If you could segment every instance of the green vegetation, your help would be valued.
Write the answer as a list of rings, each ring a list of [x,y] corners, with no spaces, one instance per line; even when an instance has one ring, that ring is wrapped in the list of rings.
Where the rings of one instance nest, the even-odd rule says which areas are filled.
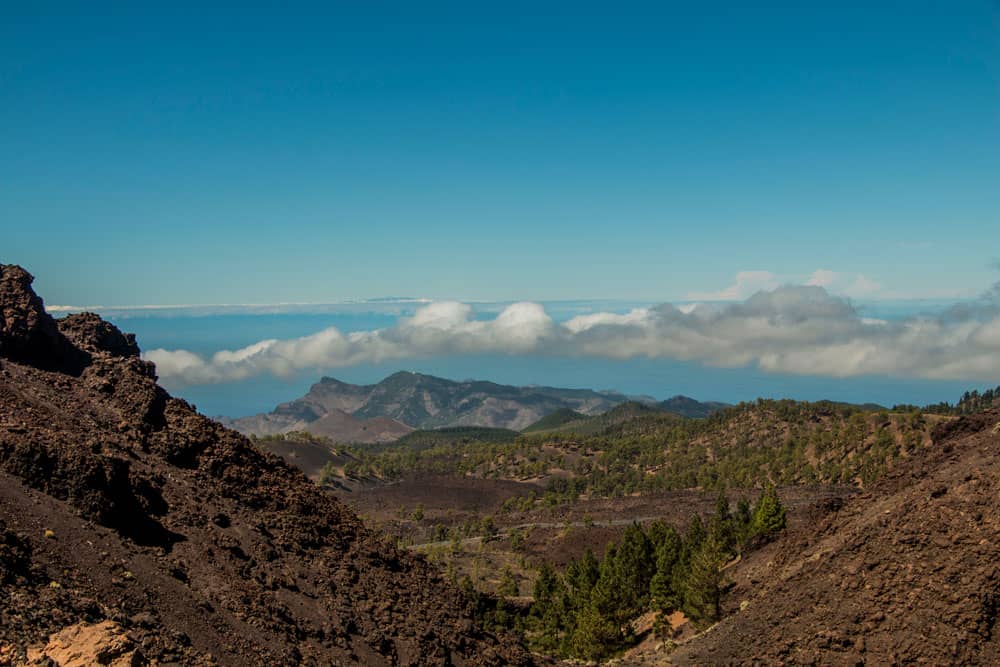
[[[319,482],[320,486],[328,486],[332,485],[341,478],[340,472],[337,467],[331,462],[327,462],[320,471]]]
[[[900,459],[931,444],[930,429],[939,417],[911,411],[892,412],[836,403],[761,400],[731,407],[699,420],[663,413],[636,403],[623,404],[606,414],[585,420],[591,433],[550,432],[523,434],[508,442],[471,440],[472,434],[463,430],[460,439],[437,430],[431,440],[407,440],[387,445],[344,448],[349,459],[344,471],[348,476],[396,479],[403,475],[424,473],[515,480],[542,480],[545,489],[508,501],[503,511],[528,511],[537,506],[553,506],[583,497],[610,497],[685,489],[761,488],[770,483],[782,486],[819,483],[869,485]]]
[[[716,402],[701,402],[682,395],[678,395],[655,404],[661,410],[686,417],[699,418],[704,418],[730,406],[727,404]]]
[[[723,565],[740,553],[744,546],[759,538],[768,538],[784,528],[785,511],[772,487],[767,490],[752,510],[746,501],[740,502],[734,514],[721,492],[715,513],[704,521],[696,515],[682,533],[661,522],[655,522],[646,529],[637,524],[630,526],[619,541],[609,546],[602,560],[598,560],[590,551],[558,573],[548,563],[541,567],[533,589],[534,600],[526,619],[514,625],[522,628],[533,649],[562,657],[592,660],[606,658],[633,643],[630,621],[648,611],[669,612],[680,610],[698,626],[706,626],[718,620]]]
[[[750,521],[750,530],[754,535],[768,536],[784,529],[786,524],[786,513],[784,508],[781,504],[773,485],[768,485],[758,503]]]
[[[550,434],[558,434],[584,436],[601,434],[618,425],[639,418],[653,419],[655,421],[666,421],[686,419],[678,415],[666,413],[656,407],[634,401],[629,401],[619,405],[604,413],[593,416],[582,416],[578,419],[562,421],[564,423],[545,429]],[[522,432],[526,434],[532,431],[526,429]]]
[[[505,567],[501,575],[497,588],[497,595],[505,597],[515,597],[519,594],[518,583],[512,570],[508,567]]]
[[[966,391],[955,405],[945,402],[927,406],[922,410],[930,413],[944,415],[962,415],[977,412],[991,406],[995,401],[1000,400],[1000,386],[993,389],[988,389],[981,393],[977,390]],[[916,406],[906,405],[900,405],[893,409],[904,410],[914,410]]]
[[[955,406],[919,408],[763,399],[722,409],[704,418],[685,418],[632,402],[595,417],[584,417],[570,411],[556,412],[516,437],[476,439],[474,434],[435,432],[428,438],[371,447],[345,449],[352,474],[388,479],[423,473],[480,478],[531,481],[524,494],[505,500],[496,517],[462,517],[441,525],[435,515],[421,530],[431,530],[422,551],[448,567],[449,576],[463,583],[486,627],[501,627],[521,633],[534,650],[564,658],[600,660],[621,652],[637,641],[632,627],[637,619],[663,629],[668,614],[680,612],[700,629],[718,621],[727,563],[781,533],[788,517],[775,486],[824,484],[869,485],[902,460],[933,444],[930,432],[953,415],[980,409],[1000,397],[999,390],[968,392]],[[589,551],[562,569],[537,561],[537,538],[527,550],[524,526],[542,526],[539,516],[501,516],[535,511],[588,498],[612,498],[690,489],[719,491],[715,512],[677,527],[661,522],[631,525],[600,557]],[[724,489],[754,489],[755,504],[743,499],[731,506]],[[593,519],[584,514],[582,521],[565,522],[565,532],[592,527]],[[424,520],[418,508],[405,516],[412,521]],[[520,597],[532,587],[533,602]],[[476,585],[496,595],[477,593]]]
[[[524,429],[522,429],[522,433],[528,433],[552,430],[563,426],[570,423],[586,420],[587,416],[568,408],[563,408],[547,415]]]
[[[435,429],[416,430],[397,440],[394,445],[413,447],[431,447],[444,444],[499,443],[511,443],[518,437],[519,432],[507,429],[472,426],[458,426]]]

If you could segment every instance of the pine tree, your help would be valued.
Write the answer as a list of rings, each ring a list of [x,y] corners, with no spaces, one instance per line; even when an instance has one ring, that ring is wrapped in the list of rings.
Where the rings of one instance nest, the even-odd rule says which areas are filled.
[[[677,532],[673,528],[661,520],[656,520],[649,524],[647,531],[647,536],[652,544],[654,551],[658,550],[667,538],[667,534],[671,531]]]
[[[697,548],[707,535],[701,516],[695,515],[690,521],[684,537],[684,542],[686,547]]]
[[[706,531],[700,517],[696,514],[690,521],[684,534],[679,555],[677,561],[672,569],[670,586],[675,595],[675,606],[682,606],[687,583],[691,570],[691,563],[694,555],[706,538]]]
[[[567,641],[566,653],[575,657],[587,660],[598,660],[606,656],[619,648],[624,640],[620,625],[600,612],[595,605],[591,604],[585,607],[578,616],[574,631]]]
[[[651,579],[655,572],[655,555],[651,543],[645,533],[636,523],[627,529],[618,543],[609,549],[602,564],[600,579],[595,589],[608,598],[607,607],[613,609],[616,616],[623,622],[635,615],[641,614],[647,606]]]
[[[505,597],[516,597],[518,594],[518,586],[512,570],[509,567],[505,567],[501,575],[497,588],[497,595]]]
[[[729,521],[731,517],[730,512],[730,506],[724,488],[720,488],[716,501],[716,507],[715,518],[721,521]]]
[[[653,607],[664,611],[678,607],[681,603],[672,584],[674,568],[680,557],[682,547],[681,538],[675,529],[669,527],[664,532],[656,551],[656,571],[650,583],[650,594]]]
[[[784,529],[786,525],[786,511],[779,498],[773,484],[768,484],[754,511],[752,526],[753,535],[770,536]]]
[[[575,608],[582,608],[584,603],[588,600],[592,589],[599,579],[600,571],[600,565],[592,551],[588,548],[582,557],[568,565],[565,574],[565,582],[570,591],[571,599]]]
[[[552,604],[559,586],[561,582],[552,566],[546,561],[541,566],[533,588],[533,595],[534,601],[533,612],[544,610],[548,606]]]
[[[530,613],[535,634],[532,639],[533,648],[545,652],[557,652],[565,630],[572,627],[572,615],[569,610],[568,596],[565,585],[548,562],[543,563],[533,589],[534,602]]]
[[[726,497],[724,490],[720,490],[716,504],[716,514],[710,519],[709,530],[710,536],[720,543],[723,551],[727,556],[733,555],[735,550],[736,540],[732,516],[729,509],[729,503]]]
[[[719,618],[720,612],[719,604],[720,600],[721,567],[725,558],[722,545],[717,538],[709,536],[692,556],[684,588],[684,611],[691,619],[700,624],[712,623]]]

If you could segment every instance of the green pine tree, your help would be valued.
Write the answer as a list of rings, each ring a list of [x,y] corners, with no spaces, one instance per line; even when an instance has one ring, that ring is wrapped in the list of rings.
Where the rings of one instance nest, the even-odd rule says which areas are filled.
[[[513,572],[509,567],[505,567],[501,575],[497,588],[497,595],[505,597],[516,597],[519,591],[516,579]]]
[[[613,620],[602,614],[593,603],[585,607],[578,616],[574,631],[568,639],[566,653],[571,656],[587,660],[600,660],[618,649],[622,644],[624,639],[620,626]]]
[[[753,535],[770,536],[784,529],[786,525],[786,511],[779,498],[773,484],[768,484],[754,511],[752,526]]]
[[[600,565],[592,551],[588,548],[582,557],[568,565],[565,574],[565,582],[570,591],[571,598],[574,603],[574,608],[581,609],[589,598],[590,594],[600,575]]]
[[[708,537],[692,556],[684,588],[684,612],[697,623],[703,625],[716,621],[720,615],[720,603],[721,567],[724,563],[725,555],[721,542],[716,537]]]
[[[534,602],[530,611],[531,626],[534,631],[532,638],[532,647],[542,652],[551,653],[557,652],[565,631],[571,627],[572,620],[566,587],[549,563],[543,563],[533,589]]]
[[[682,546],[681,537],[674,528],[669,527],[664,532],[656,552],[656,571],[650,582],[650,594],[652,607],[665,611],[676,608],[680,605],[680,601],[672,584],[674,568],[680,558]]]

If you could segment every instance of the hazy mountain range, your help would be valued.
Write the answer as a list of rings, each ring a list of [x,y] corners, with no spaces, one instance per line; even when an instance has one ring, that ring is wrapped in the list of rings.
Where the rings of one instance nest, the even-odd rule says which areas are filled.
[[[455,381],[428,375],[403,371],[396,373],[373,385],[354,385],[326,376],[311,387],[306,395],[276,407],[272,412],[222,421],[245,434],[260,436],[302,431],[346,442],[385,442],[397,439],[415,429],[428,429],[456,426],[477,426],[521,430],[554,413],[571,410],[584,416],[601,414],[625,402],[637,400],[664,410],[691,417],[703,417],[726,405],[721,403],[702,403],[680,395],[659,403],[649,397],[631,397],[617,392],[535,386],[518,387],[477,380]]]

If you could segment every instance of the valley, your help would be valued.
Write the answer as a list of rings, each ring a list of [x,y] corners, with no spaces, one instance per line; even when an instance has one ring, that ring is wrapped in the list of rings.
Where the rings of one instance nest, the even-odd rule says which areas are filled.
[[[20,267],[0,266],[0,482],[0,664],[42,664],[70,652],[121,656],[135,664],[382,664],[541,665],[580,659],[632,665],[891,663],[910,661],[992,664],[999,656],[995,629],[1000,591],[1000,421],[999,390],[968,392],[955,404],[881,406],[765,399],[729,406],[677,397],[661,402],[577,389],[515,388],[398,372],[379,385],[361,387],[323,379],[307,396],[250,422],[282,426],[249,438],[206,418],[155,384],[155,366],[141,359],[135,339],[90,313],[52,320]],[[517,395],[513,421],[470,423],[495,398],[485,394]],[[350,426],[342,440],[308,430],[333,423]]]
[[[530,647],[562,657],[607,658],[617,654],[636,664],[661,664],[688,654],[672,652],[718,620],[740,612],[750,596],[746,581],[762,582],[771,575],[760,559],[775,552],[770,540],[731,546],[719,568],[727,574],[718,581],[718,615],[696,619],[697,613],[677,602],[667,630],[660,623],[669,616],[653,607],[636,607],[628,621],[641,629],[594,644],[578,637],[579,629],[546,630],[540,626],[537,595],[540,578],[576,566],[591,553],[599,559],[638,528],[655,531],[662,525],[683,534],[696,516],[710,526],[715,515],[759,504],[762,490],[774,483],[787,518],[782,534],[800,535],[841,508],[871,496],[871,489],[934,456],[937,438],[961,415],[983,408],[978,392],[952,405],[883,407],[837,403],[764,400],[713,409],[707,417],[685,417],[664,411],[659,405],[627,401],[594,416],[562,408],[517,432],[506,429],[468,427],[415,431],[390,444],[338,444],[300,432],[256,440],[257,445],[277,453],[277,447],[327,447],[327,463],[313,462],[309,474],[400,546],[420,554],[441,568],[449,580],[489,599],[483,618],[524,635]],[[987,405],[995,398],[992,390],[984,394]]]
[[[0,667],[1000,667],[1000,25],[1000,2],[750,3],[710,3],[134,3],[4,3],[0,29]]]

